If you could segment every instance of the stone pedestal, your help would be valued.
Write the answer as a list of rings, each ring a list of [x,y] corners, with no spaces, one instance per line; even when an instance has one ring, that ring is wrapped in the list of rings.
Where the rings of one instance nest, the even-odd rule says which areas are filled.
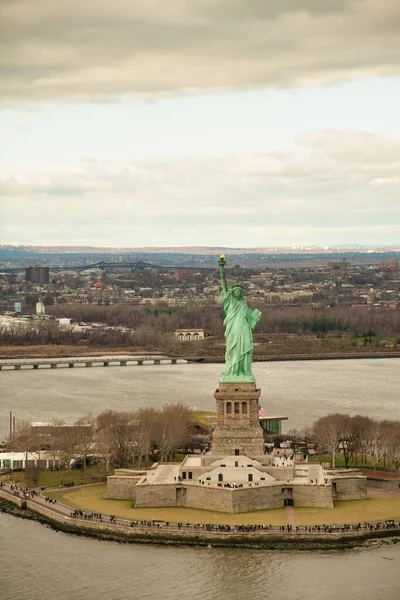
[[[261,390],[256,388],[256,383],[222,382],[214,393],[217,411],[217,425],[213,434],[212,449],[212,454],[217,456],[238,455],[246,455],[250,457],[262,456],[264,452],[263,433],[259,423],[258,407]]]

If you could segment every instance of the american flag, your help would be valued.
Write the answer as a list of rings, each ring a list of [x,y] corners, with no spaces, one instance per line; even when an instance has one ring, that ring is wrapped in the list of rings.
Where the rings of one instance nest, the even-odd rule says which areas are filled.
[[[259,417],[265,417],[266,413],[264,408],[263,408],[259,405],[258,409],[259,415]]]

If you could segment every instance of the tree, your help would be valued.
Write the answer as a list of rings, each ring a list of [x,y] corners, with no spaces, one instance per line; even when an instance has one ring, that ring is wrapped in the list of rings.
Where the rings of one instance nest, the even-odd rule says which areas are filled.
[[[169,405],[164,408],[159,417],[157,440],[160,450],[160,457],[162,461],[172,460],[174,452],[178,449],[185,446],[190,436],[191,423],[190,418],[190,409],[179,403],[174,405]]]
[[[99,455],[100,461],[104,468],[104,471],[106,475],[110,472],[111,466],[113,462],[114,450],[114,441],[113,436],[111,430],[98,430],[95,439],[95,443],[98,455]]]
[[[41,469],[40,462],[40,441],[38,436],[29,422],[24,421],[19,423],[14,437],[10,442],[10,448],[14,451],[25,452],[25,464],[24,477],[26,485],[32,484],[37,485]]]
[[[131,456],[133,464],[141,467],[143,460],[146,464],[149,460],[153,442],[155,440],[157,428],[157,412],[152,408],[143,408],[135,413],[135,417],[132,434]]]
[[[345,466],[348,467],[351,458],[360,450],[362,433],[364,425],[363,417],[359,416],[352,417],[348,415],[341,415],[341,417],[338,421],[340,432],[340,446],[344,456]]]
[[[381,424],[383,431],[383,435],[386,442],[386,452],[385,454],[390,462],[397,472],[400,472],[400,421],[383,421]]]
[[[119,412],[111,410],[107,410],[100,414],[96,420],[96,442],[98,446],[105,454],[105,458],[102,462],[110,466],[111,462],[116,466],[121,467],[127,466],[132,455],[133,434],[135,419],[134,413]],[[103,435],[106,439],[102,440]]]
[[[77,445],[76,449],[79,454],[82,458],[83,470],[86,470],[87,458],[90,452],[93,451],[94,429],[94,420],[92,416],[88,415],[81,418],[76,421],[75,424],[78,428],[77,433]]]
[[[39,450],[39,440],[37,435],[35,431],[32,427],[30,423],[26,421],[20,421],[17,426],[14,438],[10,442],[9,446],[12,451],[23,452],[27,454]]]
[[[71,440],[68,440],[65,430],[65,424],[63,420],[59,419],[53,419],[50,423],[49,433],[47,439],[48,448],[52,455],[53,468],[63,469],[64,468],[69,454],[73,454],[73,449],[71,453]],[[75,444],[75,439],[73,443]]]
[[[302,441],[301,430],[300,432],[297,428],[293,428],[288,431],[288,436],[291,440],[291,444],[294,452],[296,452],[297,449],[299,445],[303,440]]]
[[[378,421],[371,419],[368,429],[365,432],[364,442],[365,454],[372,467],[375,468],[385,455],[387,451],[387,446],[385,433],[381,423]]]
[[[41,466],[40,461],[35,462],[33,461],[27,461],[25,466],[24,477],[25,485],[28,486],[33,485],[35,488],[39,482],[39,477],[43,470]]]
[[[332,467],[335,468],[335,464],[336,456],[340,449],[340,444],[342,437],[342,433],[343,415],[336,413],[318,419],[314,424],[314,433],[318,446],[332,455]]]

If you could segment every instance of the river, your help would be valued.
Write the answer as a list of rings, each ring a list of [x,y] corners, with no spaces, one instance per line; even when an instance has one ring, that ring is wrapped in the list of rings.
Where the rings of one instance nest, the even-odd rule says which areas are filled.
[[[223,368],[222,364],[166,364],[161,365],[93,367],[89,369],[84,367],[12,371],[0,371],[0,441],[8,435],[9,411],[13,412],[17,421],[32,421],[47,420],[55,417],[71,421],[90,413],[95,415],[106,409],[134,410],[142,406],[160,407],[166,402],[172,403],[180,401],[194,408],[215,411],[214,391]],[[366,415],[377,418],[400,419],[400,359],[338,360],[258,363],[253,364],[253,372],[262,391],[260,401],[268,415],[288,416],[289,420],[284,423],[284,431],[311,423],[318,417],[334,412]]]
[[[200,600],[270,600],[339,600],[398,600],[400,589],[400,544],[379,548],[345,551],[313,552],[259,551],[215,548],[151,547],[119,544],[75,537],[51,530],[39,524],[0,513],[0,600],[23,598],[30,600],[152,600],[186,599]]]

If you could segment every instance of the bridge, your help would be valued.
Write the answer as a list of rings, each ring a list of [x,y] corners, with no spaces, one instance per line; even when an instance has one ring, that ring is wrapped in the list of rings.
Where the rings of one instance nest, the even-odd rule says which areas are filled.
[[[158,265],[141,261],[131,263],[129,262],[112,262],[100,261],[95,263],[80,265],[49,266],[49,270],[54,273],[71,271],[78,272],[82,272],[88,270],[99,270],[103,271],[107,269],[128,269],[132,271],[142,271],[146,269],[154,269],[160,271],[170,271],[193,270],[200,271],[215,270],[215,266],[206,267],[181,265]],[[19,267],[8,267],[6,268],[0,267],[0,273],[16,273],[25,271],[25,266]]]
[[[133,366],[172,364],[185,364],[191,361],[185,358],[178,358],[161,355],[127,355],[115,356],[92,356],[48,358],[5,359],[0,360],[0,370],[27,370],[43,368],[50,368],[54,369],[60,367],[65,368],[102,366],[106,367],[111,366]]]

